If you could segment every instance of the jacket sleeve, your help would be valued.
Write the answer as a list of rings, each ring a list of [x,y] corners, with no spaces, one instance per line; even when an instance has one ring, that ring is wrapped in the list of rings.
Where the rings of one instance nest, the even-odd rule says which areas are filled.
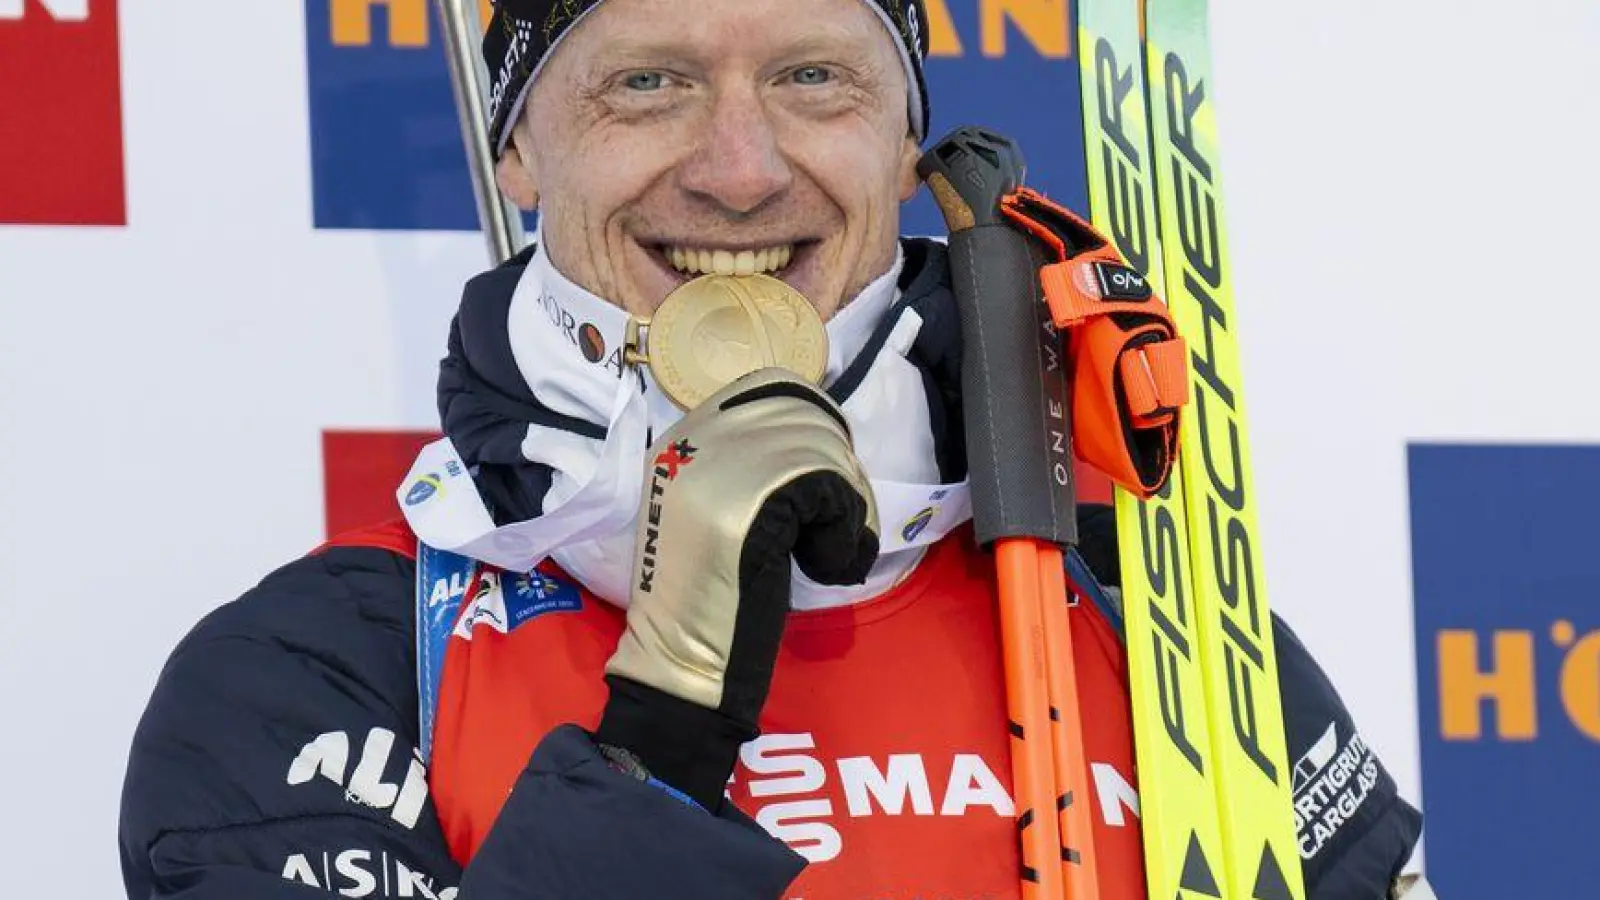
[[[1399,795],[1397,785],[1359,730],[1332,683],[1286,623],[1274,616],[1273,626],[1295,810],[1296,830],[1310,900],[1383,900],[1411,856],[1423,826],[1421,814]]]
[[[465,870],[452,858],[433,808],[418,747],[411,561],[384,549],[341,547],[300,560],[273,574],[254,590],[209,616],[177,647],[163,671],[133,740],[124,786],[119,841],[126,890],[132,900],[289,900],[322,896],[498,900],[579,897],[609,900],[653,896],[776,898],[799,872],[804,861],[735,812],[715,816],[607,766],[586,733],[572,726],[555,730],[535,750],[480,851]]]

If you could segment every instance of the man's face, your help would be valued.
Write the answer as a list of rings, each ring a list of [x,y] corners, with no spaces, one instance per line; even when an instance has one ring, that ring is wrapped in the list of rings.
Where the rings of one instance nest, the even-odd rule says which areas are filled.
[[[808,297],[825,319],[893,264],[901,204],[916,191],[917,143],[909,136],[906,78],[894,38],[863,0],[607,0],[562,40],[539,76],[501,165],[500,182],[521,203],[538,199],[546,250],[557,268],[578,284],[636,314],[650,314],[680,284],[705,271],[771,271]]]

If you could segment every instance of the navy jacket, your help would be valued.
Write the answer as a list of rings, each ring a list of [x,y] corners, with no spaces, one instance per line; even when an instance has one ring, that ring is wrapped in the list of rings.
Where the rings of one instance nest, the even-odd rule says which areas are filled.
[[[403,799],[418,737],[413,640],[413,562],[386,549],[345,547],[326,550],[278,570],[245,596],[210,615],[179,645],[163,672],[133,743],[125,785],[120,845],[129,898],[287,900],[335,893],[344,897],[491,898],[777,897],[804,862],[746,818],[713,816],[608,767],[584,732],[573,727],[556,730],[536,749],[490,837],[465,873],[451,860],[428,799],[419,808]]]
[[[163,671],[131,745],[118,840],[127,892],[135,900],[291,900],[322,895],[490,900],[530,898],[758,900],[781,897],[804,861],[731,807],[715,816],[609,767],[586,734],[573,726],[555,730],[535,749],[487,840],[465,872],[452,860],[435,816],[419,755],[413,560],[392,548],[343,546],[324,549],[272,573],[253,590],[207,617],[180,643]],[[1314,900],[1379,900],[1408,858],[1421,822],[1380,767],[1372,794],[1304,864]],[[1332,686],[1294,637],[1279,622],[1275,631],[1290,757],[1322,760],[1330,733],[1357,733]],[[920,304],[930,326],[953,318],[942,248],[921,242],[908,246],[907,301]],[[1108,509],[1095,509],[1079,518],[1086,554],[1102,578],[1114,581],[1115,535]],[[931,395],[953,402],[957,357],[949,352],[927,365]],[[474,282],[474,290],[510,291],[524,257]],[[1326,813],[1322,797],[1310,797],[1302,842]],[[959,408],[946,404],[944,419],[959,422]]]

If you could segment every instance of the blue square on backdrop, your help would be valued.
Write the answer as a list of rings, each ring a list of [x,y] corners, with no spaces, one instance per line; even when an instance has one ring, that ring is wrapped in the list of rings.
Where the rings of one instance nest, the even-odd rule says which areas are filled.
[[[396,41],[390,25],[390,3],[361,4],[369,22],[367,43],[335,43],[333,0],[305,0],[314,222],[316,228],[351,229],[476,230],[478,221],[435,4],[426,2],[426,43],[420,46],[413,40]]]
[[[435,5],[431,0],[355,3],[350,0],[306,0],[307,45],[314,225],[323,229],[477,230],[478,222]],[[1087,204],[1077,59],[1040,46],[1007,19],[989,30],[992,44],[1003,31],[1005,55],[985,56],[977,0],[951,0],[946,4],[961,45],[961,56],[930,58],[927,69],[935,140],[960,124],[983,125],[1016,139],[1029,162],[1029,184],[1080,212]],[[944,235],[943,221],[925,191],[907,209],[902,231],[909,234]],[[425,41],[396,36],[389,22],[395,8],[426,1]],[[335,41],[334,6],[360,8],[367,21],[363,42]],[[1071,47],[1070,21],[1057,41]]]
[[[1568,898],[1600,896],[1600,864],[1593,818],[1600,801],[1600,607],[1596,601],[1597,511],[1600,507],[1600,447],[1412,444],[1408,453],[1427,868],[1440,897],[1452,900],[1498,900],[1509,897]]]

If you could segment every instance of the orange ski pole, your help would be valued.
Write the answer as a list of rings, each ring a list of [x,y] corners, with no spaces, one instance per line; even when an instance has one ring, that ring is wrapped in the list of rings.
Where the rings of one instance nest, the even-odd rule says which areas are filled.
[[[1022,866],[1020,874],[1023,900],[1058,900],[1065,896],[1059,860],[1061,843],[1056,810],[1056,783],[1051,722],[1040,571],[1041,542],[1030,538],[1008,538],[997,541],[995,549],[999,592],[999,613],[1009,726],[1013,789],[1016,799]]]
[[[1052,545],[1040,548],[1039,563],[1046,655],[1046,676],[1048,680],[1053,737],[1053,769],[1058,792],[1059,817],[1067,897],[1079,900],[1098,898],[1098,872],[1093,838],[1092,801],[1089,792],[1089,764],[1084,746],[1081,708],[1079,703],[1063,555],[1060,547]]]
[[[985,129],[959,128],[924,155],[918,166],[948,225],[954,291],[961,318],[964,421],[975,529],[979,541],[996,549],[1000,626],[1021,861],[1019,880],[1023,900],[1097,900],[1088,816],[1087,768],[1083,756],[1067,612],[1061,548],[1077,541],[1070,450],[1070,412],[1064,349],[1043,301],[1038,260],[1025,236],[1001,215],[1000,199],[1020,188],[1024,164],[1014,143]]]

